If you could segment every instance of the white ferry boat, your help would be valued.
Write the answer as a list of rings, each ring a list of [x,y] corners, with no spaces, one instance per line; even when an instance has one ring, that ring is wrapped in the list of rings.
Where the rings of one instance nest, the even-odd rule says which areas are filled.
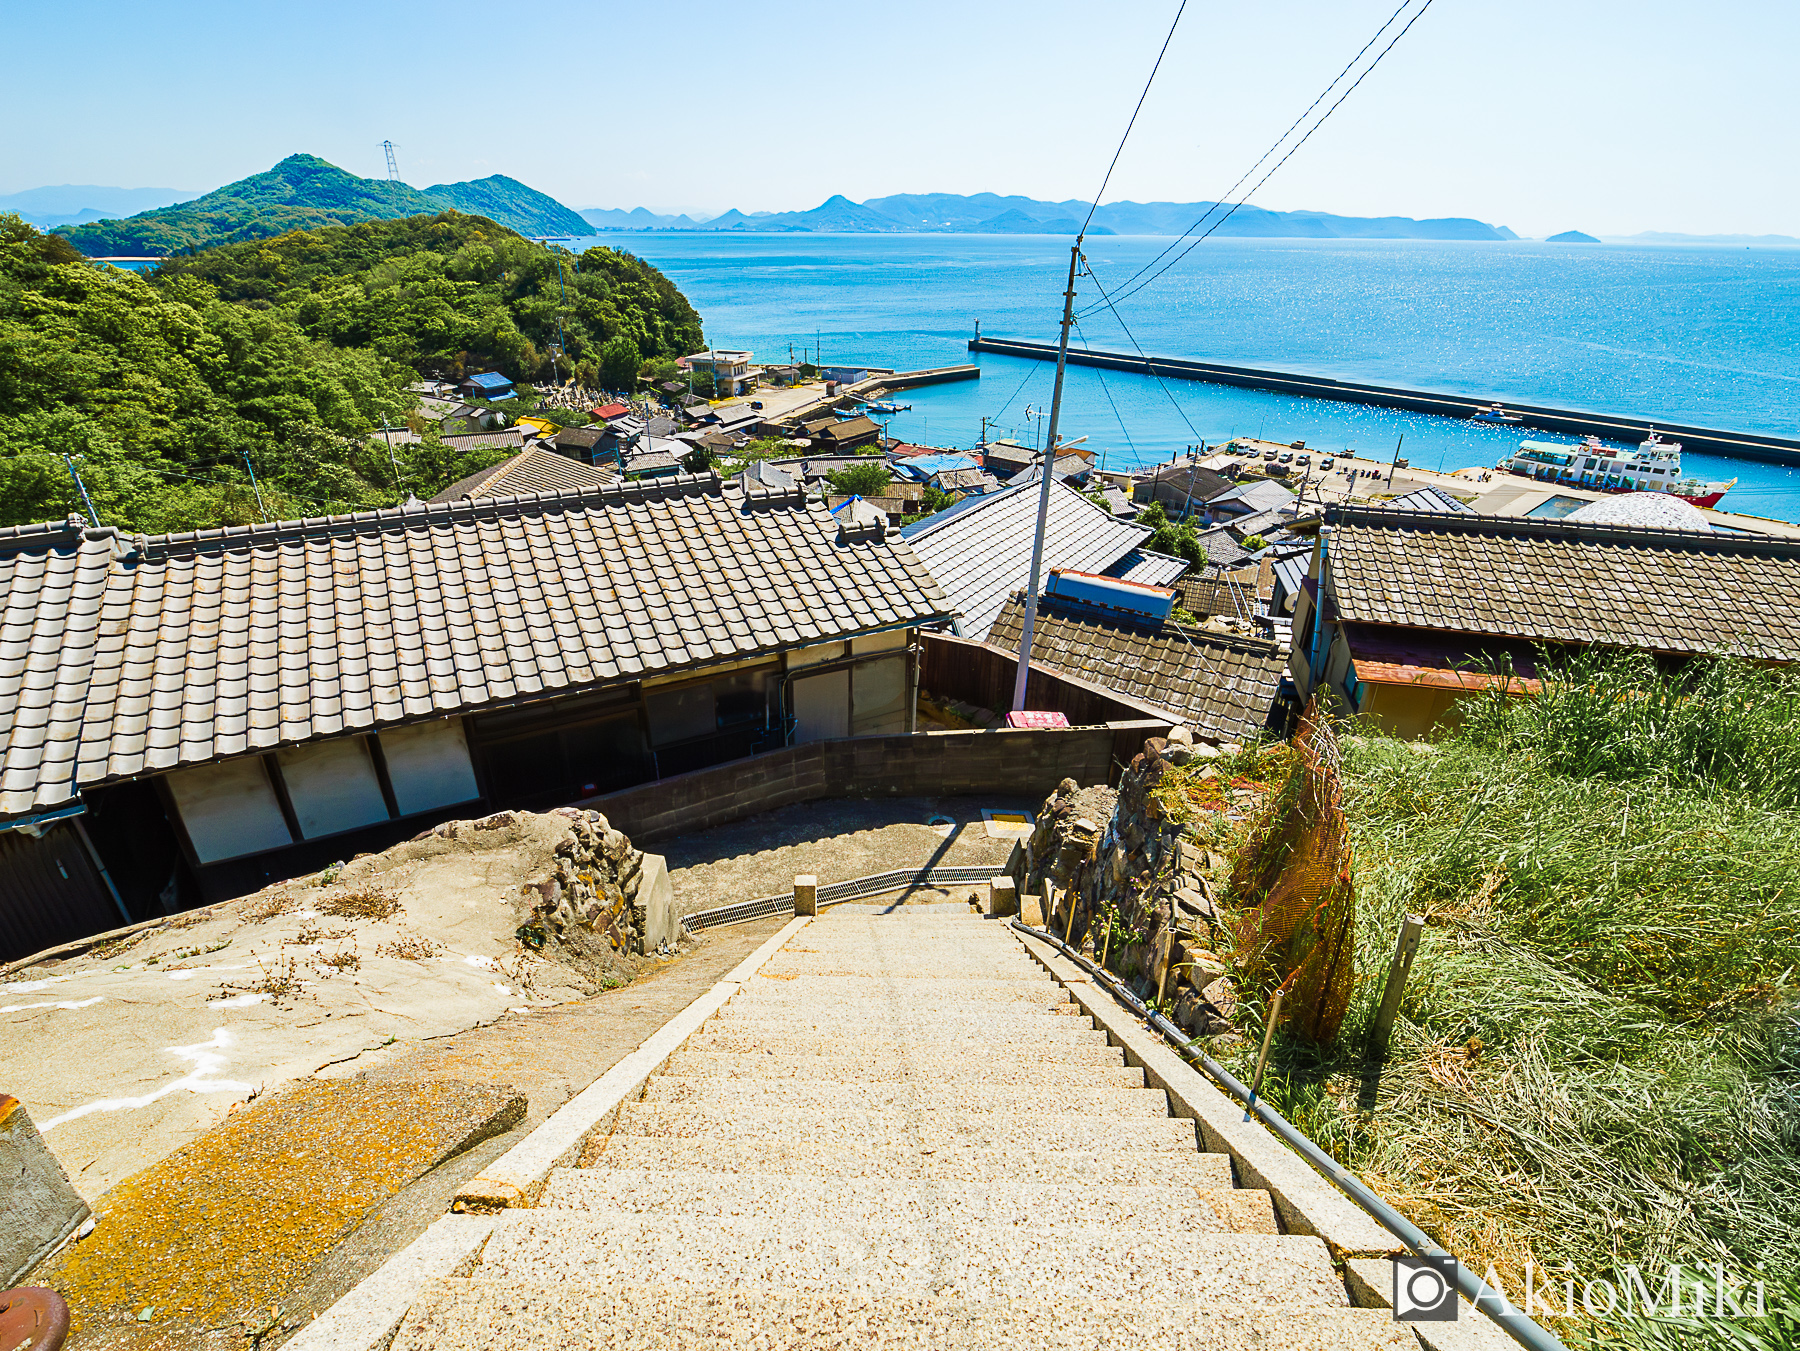
[[[1654,429],[1636,450],[1612,450],[1591,435],[1576,445],[1528,440],[1521,442],[1517,451],[1496,467],[1540,481],[1607,493],[1668,492],[1702,508],[1711,508],[1737,483],[1735,478],[1720,483],[1681,477],[1680,443],[1663,442]]]

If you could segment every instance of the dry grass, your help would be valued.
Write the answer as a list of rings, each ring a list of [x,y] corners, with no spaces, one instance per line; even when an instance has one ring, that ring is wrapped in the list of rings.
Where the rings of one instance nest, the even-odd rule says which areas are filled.
[[[1800,785],[1785,767],[1786,746],[1800,746],[1800,708],[1786,687],[1712,674],[1713,688],[1734,691],[1730,706],[1682,714],[1742,754],[1682,759],[1708,739],[1664,737],[1655,756],[1617,745],[1612,726],[1623,697],[1508,707],[1428,753],[1373,736],[1349,745],[1344,777],[1356,851],[1360,987],[1340,1041],[1326,1052],[1278,1040],[1265,1093],[1305,1131],[1361,1174],[1445,1246],[1520,1290],[1525,1262],[1607,1278],[1629,1263],[1659,1273],[1668,1261],[1721,1263],[1742,1277],[1800,1274],[1800,1016],[1792,991],[1800,944]],[[1366,1034],[1402,915],[1422,913],[1429,921],[1386,1060],[1370,1054]],[[1552,1324],[1570,1342],[1643,1335],[1656,1347],[1757,1346],[1725,1328],[1673,1330],[1580,1319]],[[1241,1010],[1246,1041],[1220,1056],[1242,1071],[1255,1056],[1260,1007]],[[1757,737],[1718,723],[1734,708]],[[1756,761],[1760,736],[1782,743]]]
[[[396,896],[379,888],[366,888],[323,898],[316,903],[316,908],[321,914],[334,917],[373,920],[386,919],[402,911],[403,907]]]
[[[376,955],[414,961],[428,961],[445,951],[444,944],[423,935],[407,934],[378,946]]]

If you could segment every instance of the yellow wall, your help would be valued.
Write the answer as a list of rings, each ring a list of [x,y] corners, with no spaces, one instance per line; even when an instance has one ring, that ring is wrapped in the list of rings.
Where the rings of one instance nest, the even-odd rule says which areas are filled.
[[[1451,712],[1455,702],[1472,691],[1429,685],[1400,685],[1365,683],[1361,716],[1384,732],[1404,740],[1423,740],[1454,729],[1461,721],[1461,714]]]

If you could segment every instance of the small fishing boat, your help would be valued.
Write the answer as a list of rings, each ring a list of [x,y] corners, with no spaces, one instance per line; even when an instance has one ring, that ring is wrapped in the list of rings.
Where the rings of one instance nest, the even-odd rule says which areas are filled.
[[[885,401],[872,401],[865,404],[865,412],[880,415],[893,415],[903,411],[910,411],[910,405],[898,405],[894,403]]]
[[[1472,414],[1470,420],[1499,424],[1520,424],[1523,420],[1522,415],[1510,412],[1500,404],[1496,403],[1484,407]]]

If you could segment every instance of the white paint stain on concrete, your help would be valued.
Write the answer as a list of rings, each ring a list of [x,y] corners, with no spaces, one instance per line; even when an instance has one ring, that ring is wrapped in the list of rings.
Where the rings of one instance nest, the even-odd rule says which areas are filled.
[[[234,1045],[234,1037],[221,1026],[208,1041],[190,1046],[166,1048],[167,1052],[192,1063],[194,1067],[189,1073],[144,1096],[102,1099],[84,1104],[42,1123],[38,1129],[46,1130],[95,1113],[137,1109],[151,1104],[170,1094],[183,1091],[199,1094],[217,1092],[242,1093],[252,1091],[254,1085],[212,1077],[226,1065],[227,1057],[219,1053]]]
[[[51,1008],[66,1010],[73,1010],[88,1007],[103,1001],[105,996],[98,996],[84,1001],[50,1001],[4,1006],[0,1006],[0,1014],[10,1013],[32,1009]]]
[[[69,981],[73,977],[64,975],[45,978],[40,980],[0,983],[0,988],[12,993],[28,993],[37,991],[53,985]]]

